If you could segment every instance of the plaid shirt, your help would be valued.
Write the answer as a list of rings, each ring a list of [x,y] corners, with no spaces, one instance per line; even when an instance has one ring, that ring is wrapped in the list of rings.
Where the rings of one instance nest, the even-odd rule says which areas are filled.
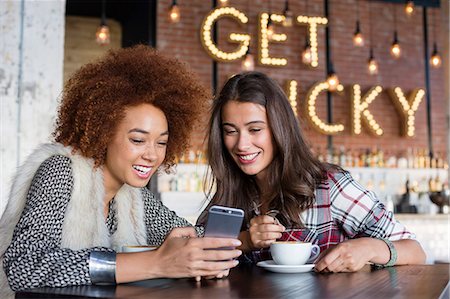
[[[315,201],[312,207],[305,211],[300,216],[306,228],[298,229],[286,229],[279,241],[295,240],[314,243],[320,246],[321,251],[347,240],[361,237],[384,238],[393,241],[403,239],[415,239],[415,235],[408,231],[405,226],[395,220],[392,212],[386,210],[384,206],[373,192],[367,190],[352,178],[349,172],[339,172],[335,173],[328,173],[328,180],[315,189]],[[271,259],[270,252],[266,249],[245,255],[253,261]]]

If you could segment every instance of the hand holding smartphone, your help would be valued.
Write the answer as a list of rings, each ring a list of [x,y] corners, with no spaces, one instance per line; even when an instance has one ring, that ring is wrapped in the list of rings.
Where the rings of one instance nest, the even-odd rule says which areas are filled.
[[[208,212],[208,217],[205,229],[204,237],[228,238],[232,238],[237,239],[239,235],[243,220],[244,216],[244,213],[242,209],[233,208],[215,205],[211,206]],[[233,249],[231,248],[225,248],[228,249]]]

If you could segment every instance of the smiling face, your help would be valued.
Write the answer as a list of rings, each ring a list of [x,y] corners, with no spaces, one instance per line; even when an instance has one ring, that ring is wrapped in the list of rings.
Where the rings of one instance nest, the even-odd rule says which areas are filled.
[[[127,108],[123,119],[118,125],[115,134],[107,148],[106,161],[103,169],[105,188],[105,192],[115,194],[124,183],[134,187],[143,187],[147,185],[151,177],[164,160],[165,156],[168,139],[168,127],[167,120],[163,112],[158,108],[149,104],[140,104],[140,105]]]
[[[229,153],[240,169],[247,175],[256,175],[258,182],[264,182],[267,174],[267,168],[273,160],[275,151],[272,139],[272,133],[269,125],[265,108],[257,103],[230,101],[224,105],[222,112],[222,124],[224,143]]]

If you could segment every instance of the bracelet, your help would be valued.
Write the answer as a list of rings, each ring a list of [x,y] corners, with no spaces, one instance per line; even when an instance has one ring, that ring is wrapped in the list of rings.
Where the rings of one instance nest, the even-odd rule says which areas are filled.
[[[382,239],[378,239],[382,241],[388,246],[390,254],[390,258],[388,262],[385,264],[374,264],[374,266],[378,268],[383,267],[389,267],[394,266],[397,260],[398,255],[397,254],[397,249],[396,251],[394,244],[389,240],[384,238]]]
[[[105,283],[116,283],[115,271],[116,273],[116,253],[114,252],[96,251],[92,251],[89,258],[89,272],[92,284]]]

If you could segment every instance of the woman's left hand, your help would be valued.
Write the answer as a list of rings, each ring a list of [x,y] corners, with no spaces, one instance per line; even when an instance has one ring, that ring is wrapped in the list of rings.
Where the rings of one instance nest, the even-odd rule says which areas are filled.
[[[315,269],[319,272],[354,272],[360,270],[366,263],[372,259],[374,255],[372,246],[370,246],[370,238],[360,238],[358,239],[353,239],[345,241],[333,247],[328,249],[321,253],[315,263]]]

